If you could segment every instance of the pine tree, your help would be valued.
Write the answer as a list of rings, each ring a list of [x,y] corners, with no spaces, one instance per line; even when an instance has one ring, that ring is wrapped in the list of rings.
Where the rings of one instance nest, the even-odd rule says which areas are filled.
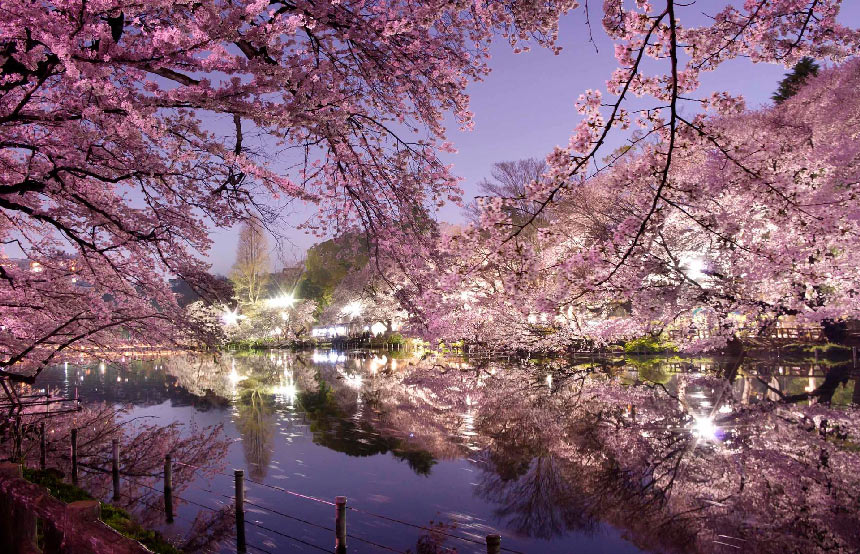
[[[785,74],[785,76],[780,82],[777,91],[772,97],[773,100],[777,105],[795,95],[806,82],[809,77],[817,75],[819,70],[819,66],[812,58],[804,57],[794,66],[790,72]]]

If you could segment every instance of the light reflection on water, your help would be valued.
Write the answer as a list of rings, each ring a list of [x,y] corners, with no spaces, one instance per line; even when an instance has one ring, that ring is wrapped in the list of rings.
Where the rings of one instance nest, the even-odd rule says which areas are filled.
[[[724,504],[734,485],[728,477],[711,476],[713,491],[690,477],[698,472],[707,477],[720,460],[731,458],[734,465],[761,457],[785,455],[773,446],[761,446],[768,436],[751,430],[751,409],[823,389],[825,393],[791,404],[796,407],[824,401],[844,407],[860,401],[853,370],[845,365],[747,361],[731,380],[718,378],[730,364],[723,360],[642,358],[600,361],[596,376],[582,377],[591,363],[528,362],[522,366],[491,362],[436,361],[437,366],[414,359],[362,352],[315,351],[311,353],[227,354],[221,358],[184,356],[133,364],[131,371],[99,366],[56,368],[44,374],[45,385],[76,384],[84,401],[102,400],[134,404],[133,416],[154,415],[163,423],[175,421],[225,425],[225,433],[235,441],[228,454],[228,467],[243,468],[251,479],[320,498],[348,495],[349,505],[481,540],[486,533],[500,532],[506,547],[525,552],[566,552],[720,551],[711,537],[749,532],[725,514],[714,513],[714,527],[673,517],[676,513]],[[435,552],[428,545],[445,537],[385,521],[350,513],[349,532],[402,551]],[[331,508],[251,483],[247,497],[256,504],[330,527]],[[248,517],[303,541],[330,547],[334,538],[326,531],[255,508]],[[278,552],[314,551],[298,543],[249,526],[248,541]],[[229,474],[194,484],[186,494],[197,503],[214,502],[211,491],[233,494]],[[484,552],[483,546],[448,539],[444,544],[461,552]],[[665,455],[678,462],[671,479],[657,459]],[[376,552],[371,546],[353,544],[350,552]],[[193,518],[195,506],[183,505],[179,512]]]

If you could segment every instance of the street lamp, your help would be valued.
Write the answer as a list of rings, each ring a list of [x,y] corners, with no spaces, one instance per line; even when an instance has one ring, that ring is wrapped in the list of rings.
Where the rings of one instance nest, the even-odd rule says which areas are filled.
[[[287,308],[292,307],[295,302],[294,294],[290,293],[291,294],[284,294],[278,297],[272,298],[265,301],[267,306],[271,308]]]

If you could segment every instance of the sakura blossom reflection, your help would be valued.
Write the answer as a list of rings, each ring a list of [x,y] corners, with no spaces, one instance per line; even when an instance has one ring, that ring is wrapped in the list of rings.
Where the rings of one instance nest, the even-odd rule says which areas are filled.
[[[154,415],[166,422],[223,423],[229,439],[228,465],[245,468],[253,480],[323,498],[345,494],[352,505],[427,526],[432,521],[455,534],[480,538],[493,531],[503,535],[505,546],[523,552],[713,552],[856,551],[860,541],[856,525],[858,493],[858,390],[851,361],[625,358],[509,363],[436,358],[420,359],[370,353],[317,351],[308,353],[226,354],[220,357],[180,357],[138,365],[130,371],[69,366],[69,379],[86,399],[130,403],[132,416]],[[428,536],[355,516],[349,531],[404,551],[428,544]],[[312,521],[329,524],[330,510],[252,485],[251,501]],[[193,481],[185,493],[193,500],[209,503],[232,490],[229,475]],[[262,510],[254,518],[312,543],[329,545],[329,535],[296,522],[287,523]],[[276,552],[303,551],[299,545],[256,534],[252,540]],[[482,548],[435,534],[433,545],[478,553]],[[63,368],[54,369],[45,378],[65,379]]]

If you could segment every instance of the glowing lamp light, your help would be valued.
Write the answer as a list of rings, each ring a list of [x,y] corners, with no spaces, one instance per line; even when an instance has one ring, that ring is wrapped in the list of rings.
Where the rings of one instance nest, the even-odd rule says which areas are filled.
[[[296,398],[297,394],[297,390],[295,384],[287,384],[276,387],[275,394],[284,397],[288,399],[292,402]]]
[[[704,417],[700,418],[696,417],[694,421],[693,430],[693,434],[697,436],[700,440],[712,442],[719,440],[718,434],[719,430],[711,418]]]
[[[347,315],[352,318],[359,317],[363,311],[363,307],[360,301],[354,301],[349,303],[343,308],[341,312],[343,315]]]
[[[238,309],[235,310],[225,309],[221,316],[222,321],[225,326],[231,326],[237,324],[239,318]]]
[[[242,376],[241,376],[236,372],[235,368],[230,370],[231,371],[228,377],[231,383],[234,385],[246,379],[246,377]]]
[[[705,272],[707,265],[706,261],[699,255],[693,254],[689,254],[681,257],[682,270],[690,280],[699,280],[707,276]]]
[[[275,394],[286,399],[291,405],[297,397],[297,388],[294,381],[293,376],[288,370],[284,370],[284,377],[279,385],[275,387]]]
[[[348,387],[357,390],[361,389],[363,383],[363,379],[361,375],[353,374],[349,374],[344,376],[344,384]]]
[[[287,308],[291,307],[295,302],[294,294],[285,294],[278,297],[272,298],[265,301],[266,305],[271,308]]]

